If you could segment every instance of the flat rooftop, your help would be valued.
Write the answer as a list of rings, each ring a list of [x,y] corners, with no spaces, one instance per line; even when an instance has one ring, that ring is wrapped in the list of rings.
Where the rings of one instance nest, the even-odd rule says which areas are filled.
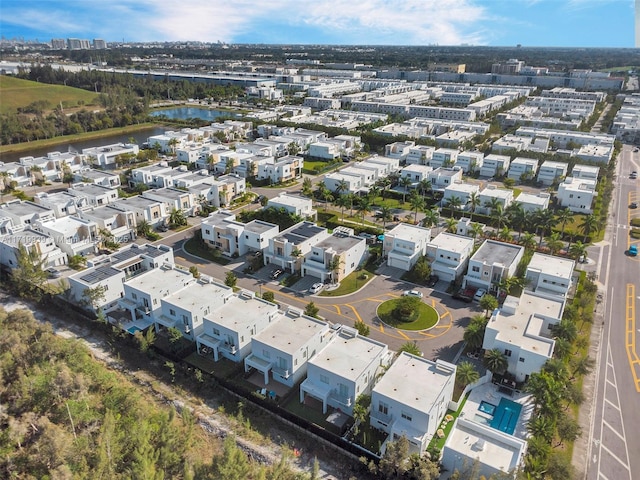
[[[166,267],[162,267],[139,275],[128,280],[125,284],[131,288],[150,295],[151,297],[158,296],[163,298],[191,285],[196,281],[188,271]],[[154,308],[159,308],[161,305],[154,305]]]
[[[286,194],[281,194],[275,198],[269,199],[268,204],[277,204],[295,207],[300,206],[305,206],[311,204],[311,199],[295,195],[291,195],[284,193]]]
[[[551,357],[553,353],[554,342],[549,331],[542,331],[545,324],[544,317],[560,320],[564,306],[564,300],[543,297],[524,291],[518,301],[517,297],[507,297],[505,303],[518,304],[515,308],[515,313],[504,313],[504,309],[499,311],[497,315],[492,316],[487,327],[498,331],[496,339],[502,342],[517,345],[522,349]]]
[[[100,185],[95,184],[83,183],[79,183],[68,189],[67,191],[73,195],[73,194],[97,196],[114,193],[114,189]],[[117,196],[117,190],[115,190]]]
[[[542,272],[545,274],[569,280],[571,278],[574,268],[574,261],[572,260],[536,252],[533,255],[528,265],[527,270],[537,270]]]
[[[368,338],[357,335],[347,334],[343,332],[339,332],[337,336],[323,349],[314,357],[308,362],[328,372],[334,373],[339,376],[348,380],[355,381],[374,362],[379,365],[384,355],[388,350],[386,345]]]
[[[446,232],[442,232],[431,240],[428,245],[437,247],[437,248],[452,252],[461,253],[467,250],[471,251],[475,240],[472,238]]]
[[[445,193],[449,191],[453,192],[474,193],[479,191],[479,186],[475,184],[463,183],[453,183],[445,188]]]
[[[326,249],[331,249],[338,253],[344,252],[349,250],[359,244],[367,241],[361,237],[332,235],[317,243],[315,247]]]
[[[307,316],[298,316],[292,313],[285,313],[278,316],[261,332],[255,335],[253,339],[280,351],[292,355],[296,352],[311,339],[325,330],[328,331],[329,327],[327,323]]]
[[[161,203],[157,200],[154,200],[138,195],[132,197],[124,198],[120,199],[113,203],[120,208],[125,208],[131,207],[135,208],[144,209],[149,207]]]
[[[479,195],[482,196],[505,199],[511,198],[513,195],[513,191],[508,189],[492,188],[487,187],[480,192]]]
[[[2,237],[1,236],[2,240],[7,240],[6,244],[7,243],[18,246],[20,243],[26,246],[34,244],[37,241],[45,241],[51,238],[48,235],[28,228],[23,229],[25,230],[21,230]]]
[[[445,362],[438,363],[402,352],[376,385],[374,391],[418,411],[429,412],[441,394],[446,384],[455,377],[455,367]]]
[[[279,225],[266,222],[259,220],[253,220],[245,224],[245,230],[254,233],[259,234],[264,233],[274,228],[279,229]]]
[[[281,237],[286,239],[292,243],[295,244],[299,243],[307,239],[310,239],[326,230],[325,228],[321,227],[309,222],[305,222],[293,226],[281,233]]]
[[[514,245],[490,240],[486,240],[478,249],[473,256],[472,260],[480,262],[489,265],[501,264],[507,266],[511,265],[522,251],[524,251],[524,248],[518,245]]]
[[[143,192],[143,196],[145,193],[156,195],[173,201],[179,199],[184,195],[189,194],[186,191],[168,188],[163,188],[159,189],[151,189]]]
[[[116,215],[125,213],[120,210],[109,205],[105,205],[100,207],[96,207],[82,212],[84,217],[85,214],[88,217],[99,218],[97,219],[105,220],[109,219]]]
[[[545,197],[538,194],[533,194],[525,192],[521,192],[515,200],[519,203],[524,203],[538,205],[544,205],[549,203],[551,197],[547,196]]]
[[[90,285],[93,285],[109,278],[120,275],[124,275],[121,271],[111,266],[107,265],[103,265],[94,268],[82,274],[77,277],[80,281],[84,282]]]
[[[233,331],[240,331],[245,329],[245,327],[256,323],[265,318],[278,312],[278,306],[257,298],[253,298],[242,294],[231,296],[224,305],[205,316],[206,320],[210,322]]]
[[[0,212],[6,212],[12,214],[16,216],[23,216],[41,214],[49,214],[53,215],[53,211],[45,207],[32,202],[24,201],[18,202],[13,202],[0,205]]]
[[[233,296],[233,289],[221,284],[197,281],[188,288],[183,288],[163,299],[163,301],[182,309],[195,313],[204,311],[210,308],[214,310],[224,305],[225,299]]]
[[[395,227],[386,233],[385,232],[385,237],[392,237],[397,238],[403,240],[416,242],[421,240],[426,235],[430,235],[430,229],[419,227],[404,223],[400,223]]]

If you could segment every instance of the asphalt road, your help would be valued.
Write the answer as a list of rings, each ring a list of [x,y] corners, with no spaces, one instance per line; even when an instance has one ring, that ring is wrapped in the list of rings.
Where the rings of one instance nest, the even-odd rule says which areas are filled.
[[[633,147],[625,146],[619,158],[617,179],[610,219],[599,262],[598,278],[604,285],[606,295],[603,302],[604,320],[596,368],[596,392],[589,430],[586,478],[590,480],[609,479],[613,480],[640,479],[640,410],[637,405],[640,400],[640,321],[637,315],[638,300],[640,296],[640,257],[629,257],[626,252],[633,242],[640,247],[640,240],[632,241],[629,235],[631,217],[640,218],[640,211],[628,208],[629,202],[640,200],[640,182],[628,178],[632,170],[640,171],[640,152],[634,152]]]

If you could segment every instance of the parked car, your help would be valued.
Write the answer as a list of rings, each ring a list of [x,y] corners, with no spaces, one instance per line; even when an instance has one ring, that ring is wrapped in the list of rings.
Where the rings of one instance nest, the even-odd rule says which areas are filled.
[[[48,268],[45,271],[51,279],[52,278],[58,278],[62,275],[61,274],[59,271],[52,267]]]
[[[436,285],[439,280],[439,277],[436,275],[430,275],[427,280],[427,286],[432,288],[433,287]]]
[[[280,269],[276,269],[271,275],[271,279],[277,279],[283,272],[284,271]]]
[[[637,179],[637,171],[632,171],[630,175],[630,179]]]
[[[314,283],[308,290],[309,293],[311,294],[315,294],[319,293],[322,289],[324,285],[321,283]]]
[[[629,208],[634,209],[638,208],[638,204],[637,202],[633,202],[629,204]]]
[[[419,291],[415,290],[408,290],[403,292],[402,296],[412,296],[416,297],[421,298],[423,297],[423,293]]]
[[[485,289],[479,288],[475,293],[473,297],[473,300],[478,301],[480,301],[483,296],[486,295],[487,291]]]
[[[636,245],[631,245],[629,248],[628,252],[630,256],[634,256],[634,257],[638,255],[638,249]]]
[[[160,232],[167,232],[169,229],[168,225],[162,224],[158,226],[157,229]]]

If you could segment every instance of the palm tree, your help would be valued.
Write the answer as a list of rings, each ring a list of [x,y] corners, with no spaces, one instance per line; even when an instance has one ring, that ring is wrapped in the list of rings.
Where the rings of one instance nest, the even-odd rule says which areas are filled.
[[[522,237],[519,242],[525,249],[530,250],[535,249],[537,243],[535,239],[535,235],[532,233],[525,233]]]
[[[505,373],[508,367],[508,361],[505,355],[498,349],[497,348],[490,350],[486,351],[484,356],[483,361],[484,366],[494,374],[501,374]]]
[[[427,179],[422,179],[418,184],[418,189],[419,189],[422,196],[423,196],[428,192],[432,191],[432,186],[431,181]]]
[[[584,235],[584,243],[587,243],[590,234],[599,230],[599,222],[596,216],[592,214],[586,216],[580,224],[579,227],[582,231]]]
[[[456,381],[459,385],[463,385],[465,386],[475,382],[479,379],[480,376],[474,365],[470,362],[466,361],[463,361],[457,364],[456,377]]]
[[[522,206],[519,202],[512,202],[506,210],[512,227],[518,231],[518,240],[519,240],[525,227],[530,223],[531,216]]]
[[[464,340],[470,349],[476,350],[482,347],[485,331],[486,322],[483,324],[476,322],[471,322],[465,329],[463,336]]]
[[[429,208],[431,209],[426,209],[424,210],[425,216],[422,221],[424,226],[429,227],[431,227],[438,224],[439,218],[439,213],[437,209],[433,209]]]
[[[5,191],[9,183],[9,180],[10,176],[8,172],[4,171],[0,171],[0,181],[1,185],[0,192],[0,203],[3,203],[3,199]]]
[[[388,177],[378,179],[375,183],[375,185],[379,187],[381,190],[382,197],[384,200],[386,190],[391,186],[391,179]]]
[[[484,202],[484,207],[488,209],[490,214],[491,213],[496,209],[499,207],[503,207],[499,199],[495,197],[493,197],[488,200]]]
[[[560,251],[564,245],[564,243],[561,239],[561,232],[553,232],[550,236],[546,238],[546,245],[549,249],[551,254],[554,255]]]
[[[311,179],[307,177],[305,177],[302,184],[302,194],[307,197],[312,197],[313,193],[313,185]]]
[[[447,218],[445,221],[446,227],[446,231],[450,233],[455,233],[457,229],[457,227],[458,221],[454,218]]]
[[[539,245],[541,245],[544,236],[547,230],[550,230],[555,224],[555,218],[552,211],[547,209],[546,210],[538,209],[534,212],[532,219],[540,236],[539,241]]]
[[[553,422],[550,418],[543,416],[533,416],[529,421],[527,425],[527,430],[534,436],[544,438],[548,443],[552,440],[555,430],[555,426]]]
[[[494,209],[492,209],[491,218],[494,223],[498,229],[501,229],[503,225],[505,225],[508,223],[509,217],[503,209],[501,205],[499,205]]]
[[[343,179],[341,181],[340,179],[336,185],[335,194],[338,195],[349,191],[349,185],[347,181]]]
[[[581,258],[586,255],[587,249],[587,245],[580,241],[576,241],[576,242],[572,244],[569,248],[569,253],[572,258],[576,259],[576,260]]]
[[[416,341],[411,342],[410,340],[409,342],[405,342],[400,348],[397,352],[404,352],[409,353],[416,356],[422,356],[422,353],[419,348]]]
[[[479,306],[485,311],[485,316],[488,317],[490,312],[494,311],[499,305],[498,301],[494,295],[486,294],[482,296],[479,302]]]
[[[358,212],[361,214],[362,221],[362,225],[364,225],[364,219],[366,215],[370,212],[371,208],[370,200],[366,197],[361,197],[357,207]]]
[[[498,233],[498,238],[502,241],[512,241],[513,239],[510,228],[506,226],[505,225]]]
[[[484,230],[484,226],[482,224],[475,222],[470,225],[470,229],[469,233],[471,237],[475,239],[483,234]]]
[[[334,254],[331,259],[327,264],[327,270],[330,272],[332,283],[335,283],[336,275],[340,271],[340,266],[344,263],[340,256]]]
[[[577,336],[577,328],[574,322],[563,318],[560,322],[552,327],[552,331],[554,338],[558,339],[561,338],[569,342],[573,342]]]
[[[377,186],[375,184],[369,188],[368,195],[372,202],[372,206],[375,206],[375,202],[376,198],[380,195],[381,189]]]
[[[583,376],[588,374],[593,368],[595,363],[593,359],[587,355],[585,355],[576,359],[575,357],[569,362],[572,368],[571,373],[571,380],[575,379],[576,376]]]
[[[410,202],[411,208],[414,212],[414,223],[418,224],[417,223],[417,216],[418,210],[423,210],[426,204],[424,198],[418,195],[414,192],[410,196]]]
[[[460,197],[454,196],[448,198],[445,202],[445,205],[450,211],[452,215],[454,210],[458,210],[460,209],[462,205],[462,201]]]
[[[169,217],[169,221],[171,225],[176,226],[182,226],[187,224],[187,220],[185,216],[183,211],[175,208],[173,208],[170,213]]]
[[[335,203],[340,209],[341,211],[342,220],[344,220],[344,210],[350,205],[351,201],[348,197],[347,195],[340,195],[336,198]]]
[[[469,197],[469,201],[468,202],[470,210],[470,220],[473,221],[473,215],[476,209],[480,204],[479,192],[472,192]]]
[[[561,224],[561,234],[563,238],[567,222],[568,223],[573,217],[573,212],[567,208],[563,208],[565,209],[559,210],[556,214],[556,223]]]
[[[148,221],[144,220],[143,220],[138,223],[136,228],[137,232],[138,235],[147,237],[151,231],[151,227]]]
[[[401,186],[402,186],[404,190],[403,193],[403,204],[405,203],[406,199],[406,195],[408,191],[408,189],[412,184],[413,183],[410,177],[408,176],[402,176],[399,181],[400,185]]]
[[[390,221],[393,217],[392,212],[390,207],[384,204],[376,214],[376,218],[381,221],[382,221],[383,225],[383,229],[386,228],[386,222]]]

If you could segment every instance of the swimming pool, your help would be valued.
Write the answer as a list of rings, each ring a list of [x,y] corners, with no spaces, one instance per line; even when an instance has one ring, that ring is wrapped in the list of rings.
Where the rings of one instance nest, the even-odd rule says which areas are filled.
[[[489,415],[494,415],[496,407],[496,406],[492,404],[485,401],[481,401],[480,406],[479,404],[478,410]]]
[[[515,430],[516,425],[521,412],[522,407],[523,406],[513,401],[505,398],[501,398],[500,402],[496,408],[490,426],[493,428],[511,435]]]
[[[142,331],[142,329],[141,329],[136,326],[131,326],[133,327],[129,327],[127,330],[130,334],[134,334],[139,331]]]

